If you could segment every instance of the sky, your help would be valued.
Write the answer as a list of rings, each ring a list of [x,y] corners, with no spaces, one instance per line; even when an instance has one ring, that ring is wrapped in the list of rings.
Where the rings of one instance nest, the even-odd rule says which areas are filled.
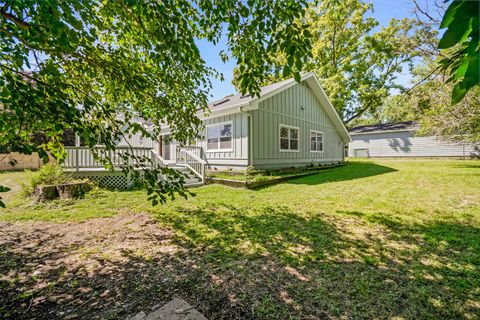
[[[221,50],[226,48],[226,38],[222,38],[220,42],[216,46],[206,41],[197,41],[200,51],[208,66],[212,67],[223,74],[225,79],[222,81],[215,79],[211,79],[213,86],[210,99],[211,101],[222,98],[230,94],[235,93],[235,88],[231,83],[233,75],[233,70],[235,66],[235,61],[233,60],[223,63],[218,55]],[[364,2],[368,2],[373,3],[374,11],[371,15],[379,22],[381,26],[386,26],[391,19],[394,18],[399,19],[412,16],[412,12],[414,5],[412,0],[368,0]],[[398,77],[398,81],[403,84],[407,84],[410,80],[410,76],[407,74],[400,74]]]

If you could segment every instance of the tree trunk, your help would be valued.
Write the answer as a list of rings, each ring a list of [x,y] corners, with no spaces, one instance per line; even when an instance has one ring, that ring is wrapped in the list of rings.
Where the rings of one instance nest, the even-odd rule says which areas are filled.
[[[56,199],[60,196],[59,195],[56,185],[48,185],[46,186],[38,186],[35,188],[34,197],[34,203],[38,203]]]

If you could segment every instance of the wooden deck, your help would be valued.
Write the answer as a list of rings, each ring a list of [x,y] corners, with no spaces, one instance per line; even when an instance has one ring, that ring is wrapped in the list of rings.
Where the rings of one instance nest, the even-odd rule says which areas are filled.
[[[66,147],[67,156],[63,164],[64,171],[75,177],[85,179],[89,179],[96,182],[101,186],[117,188],[127,188],[133,185],[132,177],[123,173],[122,168],[133,166],[134,170],[145,170],[154,167],[162,166],[178,166],[186,169],[184,173],[187,177],[185,186],[190,187],[195,187],[204,184],[206,162],[201,158],[202,150],[200,147],[178,147],[176,154],[176,161],[172,163],[168,163],[151,148],[139,147],[118,147],[113,151],[107,150],[101,146],[96,147],[92,150],[87,147]],[[114,167],[111,169],[107,169],[103,166],[108,158]]]
[[[107,157],[111,160],[115,170],[121,170],[121,168],[129,165],[148,166],[150,165],[149,159],[154,163],[162,162],[162,159],[155,152],[152,148],[138,147],[117,147],[115,151],[108,151],[103,147],[99,146],[94,148],[94,153],[87,147],[64,147],[67,153],[67,157],[62,165],[66,171],[86,171],[90,172],[111,171],[104,168],[103,162]]]

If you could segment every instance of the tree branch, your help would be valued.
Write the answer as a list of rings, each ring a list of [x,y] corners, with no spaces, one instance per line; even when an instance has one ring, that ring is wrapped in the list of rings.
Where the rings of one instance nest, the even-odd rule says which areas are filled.
[[[443,67],[440,65],[438,66],[426,76],[419,81],[414,85],[403,93],[401,97],[397,103],[398,104],[414,89],[427,80],[435,73],[440,69]]]
[[[7,12],[6,12],[4,8],[1,8],[0,11],[1,16],[2,16],[7,20],[11,21],[16,25],[21,28],[24,29],[30,28],[31,26],[29,23],[22,20]]]
[[[368,110],[370,106],[368,104],[367,106],[360,109],[354,114],[345,120],[344,123],[347,124],[349,123],[353,120],[357,118],[361,115],[366,111]]]
[[[431,21],[436,24],[439,24],[440,22],[439,20],[432,17],[427,11],[422,9],[420,5],[418,4],[417,0],[413,0],[414,3],[417,10],[425,16]]]

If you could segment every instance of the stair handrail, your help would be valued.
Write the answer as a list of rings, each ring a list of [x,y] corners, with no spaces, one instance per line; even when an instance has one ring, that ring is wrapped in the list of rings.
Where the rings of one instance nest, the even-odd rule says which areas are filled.
[[[154,165],[158,163],[160,164],[160,167],[164,167],[165,165],[165,163],[163,157],[159,154],[153,149],[150,149],[151,153],[151,158],[153,166]]]
[[[180,152],[184,154],[183,158],[184,162],[184,165],[188,168],[196,175],[201,179],[202,183],[204,183],[205,179],[205,171],[206,161],[201,158],[188,149],[180,147]],[[187,161],[187,156],[195,162],[197,162],[192,164]]]

